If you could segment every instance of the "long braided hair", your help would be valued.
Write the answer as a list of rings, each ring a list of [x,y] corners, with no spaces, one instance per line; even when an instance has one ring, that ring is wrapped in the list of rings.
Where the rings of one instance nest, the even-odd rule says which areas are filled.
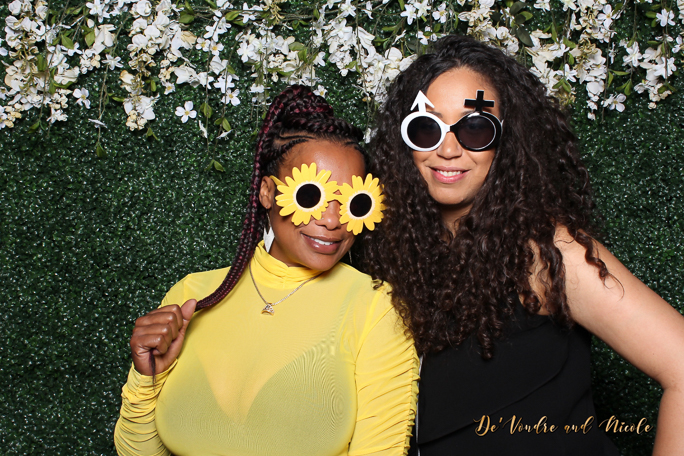
[[[363,136],[361,130],[342,119],[334,117],[333,109],[323,97],[314,94],[308,86],[294,85],[284,90],[270,105],[257,138],[254,165],[251,181],[249,201],[236,254],[230,269],[222,283],[213,293],[199,301],[196,308],[198,310],[216,305],[226,297],[234,287],[248,264],[258,243],[261,239],[264,227],[267,222],[266,211],[259,201],[259,193],[262,177],[277,174],[279,165],[289,150],[296,145],[312,139],[321,139],[352,146],[364,154],[359,144]]]
[[[384,222],[364,238],[364,265],[371,275],[392,285],[392,301],[412,334],[419,352],[427,353],[458,345],[471,335],[478,339],[484,359],[493,356],[495,339],[502,336],[519,295],[529,313],[538,313],[542,302],[561,325],[573,325],[565,293],[563,257],[553,241],[557,226],[564,226],[573,238],[586,249],[586,261],[596,267],[600,277],[604,278],[609,274],[604,263],[596,256],[591,236],[593,204],[587,170],[581,162],[569,121],[555,99],[547,96],[545,86],[527,69],[499,50],[468,37],[449,36],[437,41],[431,52],[421,56],[392,83],[386,101],[377,118],[378,133],[374,141],[370,171],[383,182],[386,209]],[[469,212],[459,220],[455,233],[443,221],[440,209],[429,193],[427,185],[414,163],[412,152],[402,139],[400,126],[419,90],[425,93],[432,82],[442,74],[457,68],[466,68],[477,73],[496,90],[503,124],[502,136],[487,177]],[[536,258],[544,275],[542,297],[531,288],[530,277]]]

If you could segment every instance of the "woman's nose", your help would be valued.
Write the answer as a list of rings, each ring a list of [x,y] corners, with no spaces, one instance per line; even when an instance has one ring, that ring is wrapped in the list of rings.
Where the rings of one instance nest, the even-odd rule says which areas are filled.
[[[460,157],[463,153],[463,149],[458,141],[454,132],[448,131],[442,143],[436,150],[438,156],[448,159]]]
[[[328,202],[328,206],[322,214],[321,218],[315,221],[317,225],[321,226],[325,226],[329,230],[335,230],[341,226],[340,219],[340,203],[336,200]]]

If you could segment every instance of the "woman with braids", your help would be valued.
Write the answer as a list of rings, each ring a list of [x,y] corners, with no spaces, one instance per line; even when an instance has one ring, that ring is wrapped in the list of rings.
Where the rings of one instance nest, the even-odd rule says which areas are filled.
[[[133,365],[122,394],[123,402],[115,433],[115,444],[120,455],[403,455],[406,451],[415,413],[418,361],[412,341],[407,338],[386,292],[372,288],[371,278],[338,261],[350,250],[356,235],[365,227],[371,231],[381,219],[382,199],[379,181],[366,173],[358,129],[333,116],[332,107],[306,87],[293,85],[271,103],[257,140],[249,206],[232,268],[191,274],[170,289],[159,308],[137,320],[131,340]]]
[[[592,202],[587,172],[580,160],[568,119],[535,76],[501,51],[466,37],[450,36],[437,41],[430,53],[421,56],[394,81],[379,115],[371,170],[383,183],[385,219],[364,243],[366,271],[392,286],[392,301],[409,328],[422,360],[416,436],[420,455],[618,455],[617,450],[599,427],[590,393],[590,337],[594,334],[663,386],[664,392],[659,412],[655,454],[667,455],[684,453],[684,318],[634,276],[592,236]]]

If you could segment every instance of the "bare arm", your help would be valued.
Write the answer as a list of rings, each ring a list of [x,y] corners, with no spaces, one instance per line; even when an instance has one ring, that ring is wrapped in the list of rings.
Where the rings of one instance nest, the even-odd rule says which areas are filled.
[[[566,274],[566,291],[571,314],[574,320],[605,342],[636,367],[660,383],[664,390],[659,413],[654,456],[684,454],[684,353],[684,317],[627,270],[606,248],[596,242],[597,256],[603,261],[614,278],[608,277],[605,282],[599,277],[597,269],[585,261],[585,249],[571,238],[564,230],[559,230],[556,237],[556,245],[562,251]]]

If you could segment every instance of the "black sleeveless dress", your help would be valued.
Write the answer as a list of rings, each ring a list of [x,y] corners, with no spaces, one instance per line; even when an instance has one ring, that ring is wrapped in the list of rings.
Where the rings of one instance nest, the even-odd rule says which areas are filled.
[[[518,303],[506,336],[497,343],[493,358],[487,362],[481,358],[477,341],[473,337],[457,348],[451,348],[424,357],[421,373],[418,413],[417,445],[421,456],[445,455],[547,456],[577,455],[586,456],[619,456],[618,450],[599,427],[590,391],[590,351],[591,335],[579,325],[572,330],[560,329],[548,316],[528,315]]]

